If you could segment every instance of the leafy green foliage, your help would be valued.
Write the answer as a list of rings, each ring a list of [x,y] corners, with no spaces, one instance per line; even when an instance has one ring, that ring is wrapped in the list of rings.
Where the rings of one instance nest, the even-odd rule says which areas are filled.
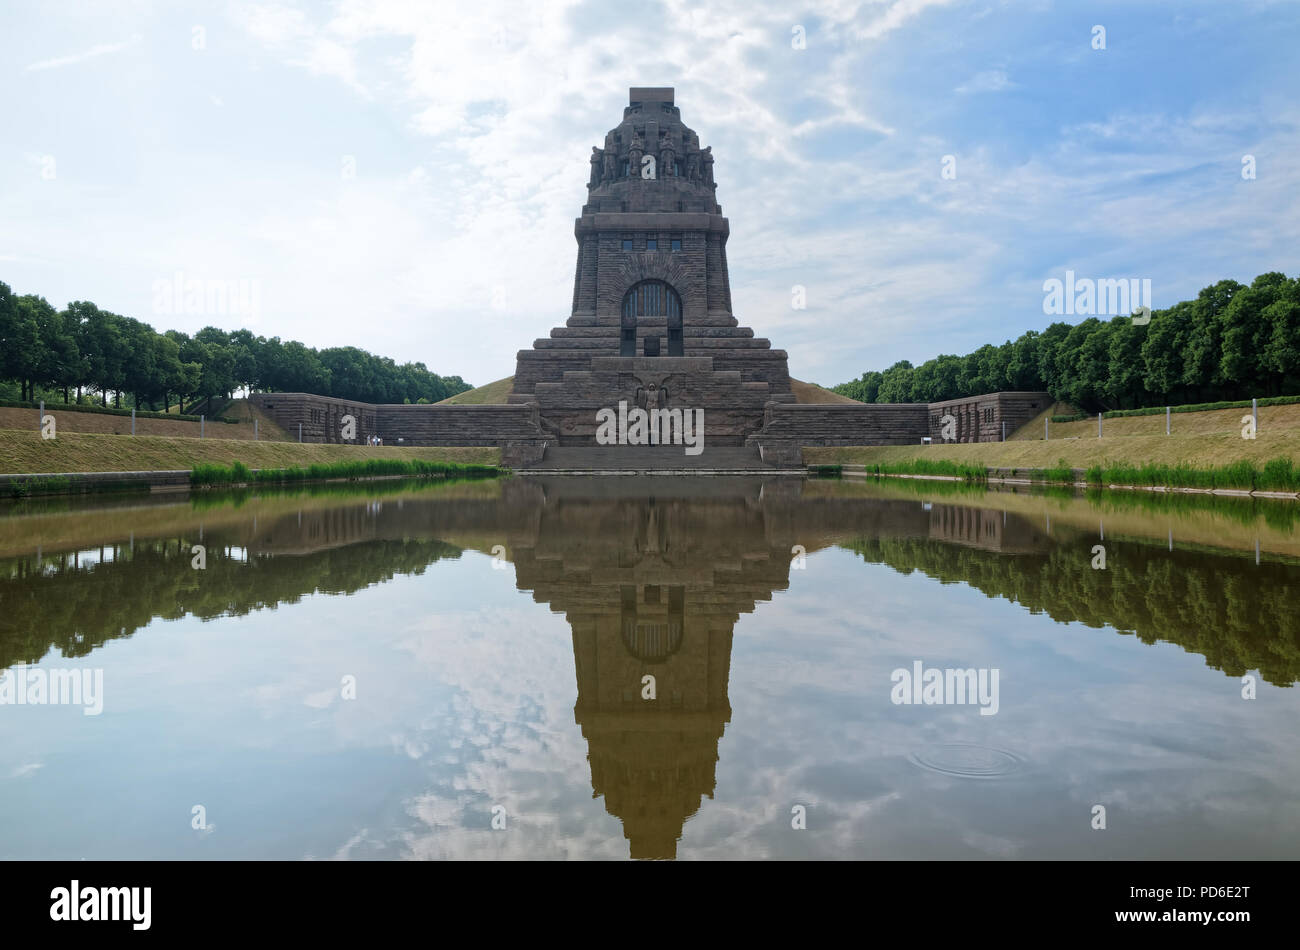
[[[70,404],[73,411],[98,414],[130,417],[132,409],[122,409],[108,408],[86,404]],[[172,413],[167,413],[144,410],[136,410],[136,418],[151,418],[196,422],[200,421],[200,416]],[[38,409],[39,404],[31,401],[0,400],[0,407]],[[238,424],[238,420],[218,419],[209,419],[208,422],[220,422],[234,424]]]
[[[1066,463],[1066,459],[1060,458],[1056,466],[1040,470],[1037,475],[1041,480],[1065,483],[1073,483],[1076,477],[1074,468]]]
[[[419,538],[361,542],[310,552],[300,557],[277,558],[273,570],[251,570],[235,549],[246,543],[211,529],[203,542],[207,545],[207,566],[200,581],[190,568],[191,544],[199,541],[197,531],[180,539],[154,540],[136,538],[131,553],[106,562],[77,566],[72,552],[45,555],[45,571],[30,571],[30,557],[0,559],[0,598],[6,603],[23,603],[22,623],[0,623],[0,669],[22,662],[34,663],[54,648],[65,657],[85,657],[107,642],[134,634],[156,617],[194,616],[203,619],[245,615],[296,600],[313,591],[349,593],[403,574],[418,573],[437,560],[460,558],[461,549],[440,540]]]
[[[942,354],[916,367],[904,359],[883,372],[869,371],[858,379],[832,387],[835,392],[866,403],[935,402],[999,391],[1048,391],[1053,397],[1089,412],[1273,396],[1300,391],[1300,279],[1272,272],[1258,276],[1249,287],[1227,279],[1204,289],[1196,298],[1153,313],[1150,323],[1140,326],[1123,316],[1104,321],[1091,316],[1075,325],[1059,322],[998,346],[988,344],[965,356]]]
[[[11,481],[8,487],[11,497],[22,498],[32,495],[65,493],[70,489],[71,479],[66,476],[50,475],[52,476],[40,476],[28,479]]]
[[[1222,466],[1210,468],[1198,468],[1185,464],[1172,465],[1157,463],[1142,464],[1120,463],[1091,466],[1086,473],[1087,483],[1094,485],[1128,485],[1150,487],[1221,489],[1292,492],[1300,491],[1300,472],[1289,457],[1278,457],[1267,462],[1261,467],[1248,460],[1241,460]]]
[[[1158,463],[1139,464],[1121,462],[1090,466],[1085,472],[1084,481],[1093,486],[1119,485],[1123,486],[1242,490],[1257,491],[1300,492],[1300,470],[1290,457],[1278,457],[1267,462],[1261,467],[1248,460],[1240,460],[1223,466],[1199,468],[1184,464],[1173,465]],[[946,460],[913,459],[876,463],[869,468],[877,475],[935,475],[961,478],[968,482],[982,482],[988,479],[988,470],[981,466]],[[1056,466],[1029,471],[1033,480],[1073,485],[1078,477],[1075,469],[1061,458]]]
[[[399,364],[351,346],[316,350],[298,342],[258,336],[246,329],[228,332],[209,325],[192,336],[172,329],[161,333],[142,321],[102,310],[89,301],[73,301],[61,312],[37,295],[15,296],[7,285],[0,282],[0,381],[18,381],[19,402],[52,401],[52,393],[61,389],[64,403],[81,402],[81,389],[97,392],[100,406],[123,408],[128,393],[132,407],[169,410],[174,400],[204,404],[203,412],[212,417],[212,400],[230,399],[236,391],[305,392],[375,403],[436,402],[472,388],[458,376],[441,377],[419,362]]]
[[[1233,678],[1258,669],[1265,680],[1281,687],[1300,682],[1300,612],[1293,608],[1300,591],[1293,564],[1266,562],[1256,567],[1252,558],[1203,551],[1165,550],[1164,545],[1107,539],[1107,570],[1080,569],[1081,550],[1086,552],[1092,540],[1077,536],[1074,543],[1056,543],[1048,553],[1010,556],[969,546],[943,543],[925,538],[863,537],[845,546],[872,563],[883,563],[904,574],[915,570],[946,583],[963,583],[986,594],[1048,615],[1058,622],[1078,622],[1097,629],[1110,627],[1150,644],[1164,640],[1205,657],[1207,664]],[[1065,532],[1058,528],[1055,540],[1060,542]]]
[[[871,467],[875,475],[926,475],[956,477],[969,482],[982,482],[987,480],[987,469],[983,466],[974,465],[945,460],[913,459],[876,463]]]
[[[230,467],[205,463],[194,466],[191,475],[191,485],[274,484],[331,479],[401,476],[423,477],[436,476],[494,476],[502,474],[504,470],[492,465],[486,465],[416,459],[381,459],[371,458],[327,463],[314,463],[304,468],[297,466],[285,469],[261,469],[254,471],[236,460]]]

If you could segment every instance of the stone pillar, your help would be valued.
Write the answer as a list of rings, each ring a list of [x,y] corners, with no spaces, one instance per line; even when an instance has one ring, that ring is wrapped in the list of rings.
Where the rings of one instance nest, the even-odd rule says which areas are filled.
[[[598,261],[599,254],[598,237],[594,234],[587,234],[581,237],[575,281],[574,313],[594,314],[596,310]]]
[[[706,288],[707,298],[706,303],[707,311],[711,313],[717,311],[726,309],[724,301],[723,270],[723,260],[721,250],[721,237],[716,234],[708,234],[706,238]]]
[[[723,307],[727,312],[731,312],[732,308],[729,285],[729,273],[726,256],[725,243],[725,239],[720,237],[719,242],[720,267],[721,289]]]
[[[578,311],[582,278],[583,262],[586,249],[586,239],[579,239],[579,249],[575,266],[575,273],[573,293],[571,308],[571,313]]]

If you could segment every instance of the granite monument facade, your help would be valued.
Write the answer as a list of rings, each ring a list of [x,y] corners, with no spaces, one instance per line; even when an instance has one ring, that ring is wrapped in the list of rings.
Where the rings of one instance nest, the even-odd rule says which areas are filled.
[[[252,399],[293,435],[301,428],[304,441],[357,442],[377,434],[389,445],[497,445],[503,449],[503,464],[522,469],[545,462],[552,468],[617,468],[638,457],[651,458],[640,445],[597,445],[598,418],[621,404],[651,413],[702,412],[705,450],[697,468],[709,468],[708,445],[726,452],[727,468],[798,468],[803,446],[913,444],[923,441],[992,441],[1010,433],[1051,403],[1048,393],[998,393],[938,404],[800,404],[791,386],[787,354],[742,325],[733,311],[727,259],[728,222],[717,199],[713,152],[682,119],[673,88],[632,87],[622,120],[592,150],[586,200],[574,225],[577,253],[570,317],[517,355],[513,389],[504,406],[378,406],[303,394],[258,394]],[[349,431],[341,425],[344,415],[358,423]]]

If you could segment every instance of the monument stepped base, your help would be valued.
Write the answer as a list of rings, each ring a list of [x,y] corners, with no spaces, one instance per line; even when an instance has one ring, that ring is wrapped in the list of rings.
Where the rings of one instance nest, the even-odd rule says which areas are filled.
[[[736,446],[706,446],[700,455],[686,455],[682,446],[610,446],[586,447],[548,446],[542,459],[521,469],[520,474],[547,474],[570,473],[597,474],[749,474],[770,475],[783,473],[802,474],[802,466],[778,466],[764,462],[757,448]]]
[[[1053,404],[1047,392],[995,393],[935,404],[793,404],[785,394],[760,403],[743,394],[730,407],[705,409],[704,455],[686,456],[681,446],[599,446],[595,444],[596,414],[601,401],[593,391],[580,398],[570,390],[568,396],[587,403],[581,409],[553,407],[565,425],[544,428],[538,400],[548,400],[546,387],[522,401],[514,394],[509,405],[377,405],[300,393],[258,393],[249,398],[292,436],[301,429],[303,442],[364,444],[370,435],[380,436],[387,445],[496,446],[502,449],[501,465],[518,469],[531,468],[552,458],[567,457],[572,471],[612,470],[647,471],[650,462],[677,460],[662,470],[745,469],[744,459],[756,459],[760,468],[788,469],[801,466],[803,446],[914,445],[929,437],[934,443],[998,441]],[[726,372],[700,372],[693,381],[688,374],[672,382],[679,392],[724,380],[724,390],[761,397],[762,384],[736,383]],[[346,418],[353,424],[351,439],[344,436]],[[707,390],[697,390],[692,395],[707,397]],[[614,359],[611,365],[634,362]]]

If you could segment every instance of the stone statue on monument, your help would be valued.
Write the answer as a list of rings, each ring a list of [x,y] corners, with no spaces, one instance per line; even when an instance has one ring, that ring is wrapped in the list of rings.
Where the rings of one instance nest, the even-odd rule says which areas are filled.
[[[671,177],[675,175],[675,147],[670,135],[666,132],[661,136],[659,145],[660,153],[660,177]]]
[[[688,129],[685,147],[685,177],[691,181],[698,181],[700,174],[700,152],[698,136],[694,131]]]
[[[639,135],[634,130],[629,149],[629,176],[635,178],[640,177],[641,168],[640,170],[643,148],[642,141]]]
[[[698,151],[688,152],[686,158],[685,177],[691,181],[698,181],[700,173],[700,156]]]
[[[606,136],[603,154],[603,168],[602,181],[612,181],[617,178],[617,144],[612,130]]]
[[[648,412],[662,408],[666,408],[667,398],[667,391],[660,388],[656,382],[649,382],[643,387],[638,388],[636,396],[637,405]]]

